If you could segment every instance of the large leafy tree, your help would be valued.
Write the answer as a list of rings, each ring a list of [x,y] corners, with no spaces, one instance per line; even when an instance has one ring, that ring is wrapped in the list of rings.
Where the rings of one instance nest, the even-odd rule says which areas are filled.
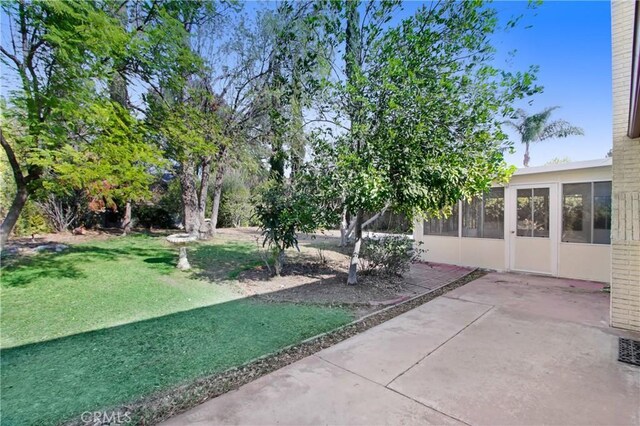
[[[215,37],[220,33],[225,15],[225,9],[213,1],[168,1],[157,3],[161,13],[156,13],[154,31],[149,31],[140,41],[143,60],[140,61],[141,77],[148,87],[146,116],[153,140],[161,147],[172,164],[181,186],[181,197],[185,230],[204,239],[210,234],[205,219],[205,213],[210,173],[218,154],[226,143],[226,138],[222,131],[222,113],[225,109],[223,98],[216,94],[210,78],[212,69],[221,65],[208,60],[206,53],[215,48]]]
[[[349,269],[348,284],[357,284],[357,267],[362,238],[362,213],[379,211],[387,207],[412,219],[445,210],[463,197],[470,197],[488,188],[493,181],[504,179],[510,172],[501,154],[508,137],[502,132],[499,117],[511,114],[514,100],[536,92],[534,67],[524,72],[511,73],[494,68],[491,35],[499,29],[496,11],[480,1],[464,2],[448,1],[431,3],[418,9],[415,14],[393,26],[392,19],[399,3],[390,1],[370,2],[362,5],[356,2],[335,3],[340,19],[331,25],[338,30],[335,41],[342,45],[345,78],[334,85],[334,99],[340,100],[332,109],[346,118],[339,124],[346,129],[334,144],[324,144],[325,150],[315,157],[323,160],[334,184],[328,187],[341,188],[345,210],[355,213],[355,244]]]
[[[205,223],[205,211],[212,160],[219,148],[219,144],[222,139],[220,121],[216,113],[220,106],[216,97],[208,86],[201,81],[194,80],[178,93],[170,90],[162,91],[160,95],[148,95],[147,123],[153,128],[153,137],[163,149],[166,156],[173,162],[181,188],[181,198],[183,210],[183,219],[186,232],[205,239],[209,232]]]
[[[124,54],[127,44],[127,37],[118,21],[101,9],[97,3],[80,1],[54,2],[21,0],[14,2],[2,2],[2,8],[10,24],[10,30],[0,47],[0,59],[11,83],[7,108],[3,117],[0,141],[10,163],[16,184],[16,195],[1,227],[1,243],[5,243],[28,198],[54,186],[59,190],[65,182],[94,192],[93,196],[111,198],[118,189],[122,196],[133,198],[142,197],[147,190],[147,172],[145,163],[155,157],[137,135],[135,124],[118,103],[110,100],[104,91],[115,64]],[[4,117],[19,124],[10,129]],[[56,183],[47,187],[48,182]]]
[[[523,165],[528,168],[530,161],[530,156],[529,154],[530,144],[556,138],[563,138],[575,135],[584,135],[583,129],[577,127],[562,119],[550,121],[553,112],[560,107],[557,106],[545,108],[543,111],[533,114],[529,114],[525,111],[521,109],[516,110],[514,114],[514,120],[505,121],[504,123],[516,130],[520,136],[522,142],[525,146]]]

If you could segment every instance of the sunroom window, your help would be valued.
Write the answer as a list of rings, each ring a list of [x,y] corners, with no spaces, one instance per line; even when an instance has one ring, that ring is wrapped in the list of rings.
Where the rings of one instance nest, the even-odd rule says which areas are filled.
[[[610,244],[611,222],[611,182],[588,182],[584,183],[563,184],[562,242],[604,244]]]
[[[456,203],[453,208],[450,216],[446,218],[433,218],[424,221],[423,228],[423,235],[446,236],[451,236],[458,237],[458,211],[458,203]]]
[[[504,188],[491,188],[489,192],[475,198],[470,202],[464,202],[463,206],[462,227],[462,237],[504,239]]]

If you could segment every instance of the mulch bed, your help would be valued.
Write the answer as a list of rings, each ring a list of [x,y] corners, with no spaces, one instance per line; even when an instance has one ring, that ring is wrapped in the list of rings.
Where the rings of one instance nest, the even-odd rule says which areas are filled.
[[[188,410],[208,400],[240,387],[256,379],[331,346],[432,300],[452,290],[484,276],[487,272],[480,270],[475,270],[468,275],[430,292],[370,314],[336,330],[312,338],[272,354],[264,356],[241,366],[207,377],[202,378],[192,383],[144,398],[131,404],[110,409],[109,412],[127,413],[133,424],[146,425],[156,424],[171,417]],[[67,423],[73,425],[81,425],[86,424],[78,418]]]

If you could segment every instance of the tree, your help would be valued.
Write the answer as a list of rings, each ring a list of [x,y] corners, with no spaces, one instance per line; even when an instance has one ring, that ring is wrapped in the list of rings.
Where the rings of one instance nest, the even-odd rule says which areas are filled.
[[[568,157],[564,156],[566,157],[555,157],[544,164],[546,165],[550,165],[563,164],[570,163],[572,160]]]
[[[191,83],[190,87],[177,95],[167,91],[160,96],[150,96],[147,120],[154,129],[155,137],[164,150],[166,156],[174,162],[181,187],[181,198],[183,210],[183,220],[186,232],[205,239],[209,232],[204,221],[207,195],[212,159],[218,150],[217,142],[220,138],[220,123],[215,113],[218,107],[216,98],[206,86]]]
[[[525,72],[512,73],[497,69],[491,65],[494,53],[490,36],[499,28],[496,11],[480,2],[436,2],[419,8],[416,13],[395,25],[391,23],[398,2],[369,2],[362,6],[355,2],[346,2],[336,5],[341,24],[335,26],[336,42],[343,43],[345,80],[339,80],[332,88],[337,103],[330,110],[346,118],[347,124],[336,123],[347,130],[332,143],[322,145],[315,159],[325,162],[328,176],[341,191],[346,212],[355,212],[355,244],[350,264],[347,284],[357,284],[358,259],[362,240],[362,219],[364,211],[375,212],[387,208],[406,215],[409,220],[450,209],[459,199],[471,197],[489,187],[493,181],[504,180],[511,171],[503,160],[502,150],[508,141],[496,117],[511,114],[513,101],[540,90],[534,85],[535,67]]]
[[[28,198],[45,192],[53,187],[64,189],[82,187],[102,196],[112,197],[129,180],[137,190],[143,188],[140,194],[128,194],[133,198],[144,195],[147,172],[143,163],[151,158],[139,137],[131,138],[133,122],[123,115],[118,104],[110,101],[103,91],[115,63],[123,56],[127,38],[120,24],[92,2],[73,1],[63,2],[22,1],[2,2],[2,9],[10,22],[10,30],[6,43],[0,46],[0,58],[11,72],[8,76],[15,83],[15,89],[10,92],[0,131],[0,143],[6,153],[13,172],[16,188],[14,200],[2,223],[0,244],[4,245]],[[7,127],[7,118],[20,124],[11,128]]]
[[[562,138],[574,135],[584,135],[583,129],[574,126],[564,120],[549,121],[553,111],[560,107],[556,106],[553,107],[549,107],[538,113],[530,115],[521,109],[516,110],[512,120],[506,121],[504,123],[516,130],[521,137],[521,141],[525,146],[525,150],[523,162],[524,167],[528,167],[530,160],[529,152],[530,144],[533,143],[555,138]]]
[[[224,107],[224,102],[215,92],[208,75],[210,70],[203,53],[212,46],[212,35],[219,33],[225,13],[217,8],[218,4],[211,1],[201,2],[176,2],[166,1],[157,5],[164,13],[157,13],[156,31],[150,32],[142,41],[142,77],[149,89],[146,99],[146,117],[156,143],[161,146],[173,166],[181,184],[183,220],[186,231],[203,239],[208,237],[209,230],[205,220],[205,212],[210,174],[214,160],[226,143],[222,128],[221,111]]]

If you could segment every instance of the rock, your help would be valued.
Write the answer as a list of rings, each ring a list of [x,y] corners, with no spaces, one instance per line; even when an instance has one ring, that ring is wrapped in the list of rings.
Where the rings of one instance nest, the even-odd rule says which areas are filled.
[[[46,244],[37,246],[29,250],[34,253],[38,253],[46,251],[50,251],[61,252],[69,248],[70,247],[64,244],[56,244],[52,243],[50,244]]]

